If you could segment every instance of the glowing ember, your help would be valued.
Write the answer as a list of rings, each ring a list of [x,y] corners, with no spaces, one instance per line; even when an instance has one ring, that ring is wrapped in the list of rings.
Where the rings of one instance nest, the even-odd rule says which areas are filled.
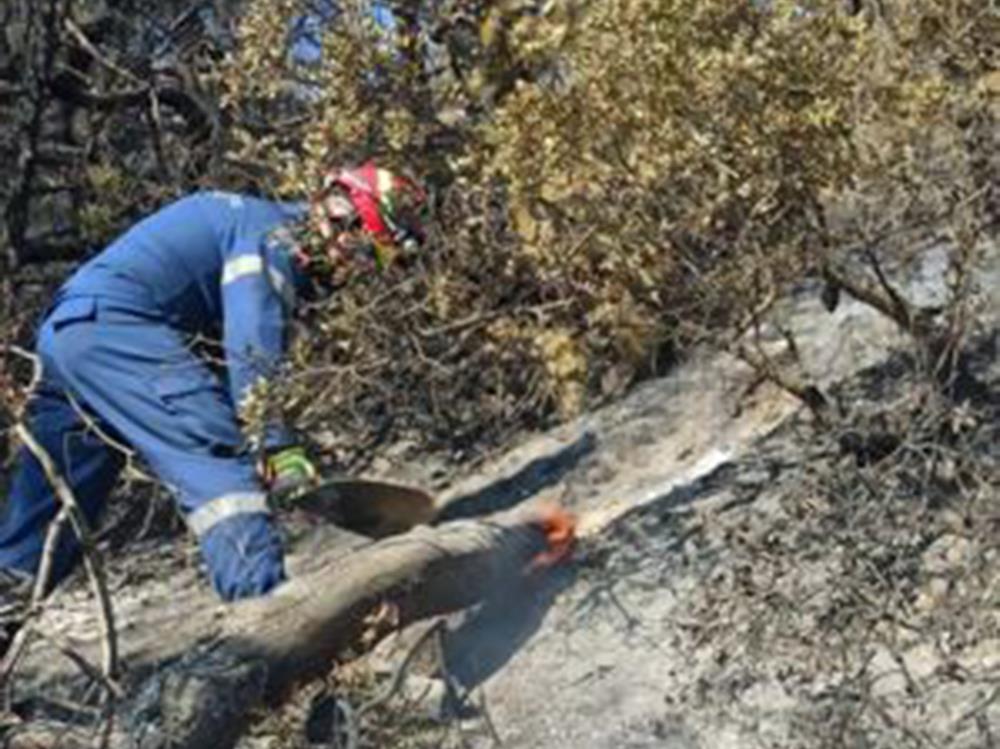
[[[546,505],[538,509],[538,519],[535,523],[541,527],[545,534],[548,548],[537,555],[533,558],[529,567],[531,571],[549,567],[562,561],[568,557],[572,550],[575,542],[577,521],[575,516],[558,505]]]

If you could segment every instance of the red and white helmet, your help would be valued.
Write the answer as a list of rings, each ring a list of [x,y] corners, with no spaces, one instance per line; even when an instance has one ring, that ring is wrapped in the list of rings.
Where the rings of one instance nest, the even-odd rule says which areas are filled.
[[[422,245],[426,237],[424,226],[427,209],[427,197],[423,189],[412,180],[378,167],[373,161],[356,168],[347,168],[331,172],[324,178],[323,191],[328,194],[334,187],[342,188],[359,217],[362,229],[378,243],[406,247]]]

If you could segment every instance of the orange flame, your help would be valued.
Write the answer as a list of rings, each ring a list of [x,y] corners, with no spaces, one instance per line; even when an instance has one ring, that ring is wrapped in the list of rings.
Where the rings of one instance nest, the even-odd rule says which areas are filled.
[[[575,544],[577,519],[572,513],[557,505],[547,505],[538,508],[538,519],[534,522],[545,534],[548,548],[535,556],[528,567],[529,571],[533,571],[546,568],[557,564],[565,560],[570,554]]]

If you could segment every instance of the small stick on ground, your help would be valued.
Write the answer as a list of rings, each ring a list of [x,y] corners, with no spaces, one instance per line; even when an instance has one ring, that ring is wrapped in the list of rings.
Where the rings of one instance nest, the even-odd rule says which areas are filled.
[[[49,526],[43,548],[42,558],[33,589],[30,603],[23,622],[0,664],[0,688],[8,686],[20,660],[33,629],[34,624],[41,612],[43,602],[49,583],[57,545],[68,518],[68,511],[64,506]],[[9,690],[4,689],[6,707],[9,707]]]
[[[432,636],[439,633],[445,623],[444,619],[438,619],[422,633],[413,645],[407,652],[393,673],[387,686],[377,695],[364,703],[357,711],[357,718],[359,719],[372,710],[386,703],[400,691],[407,675],[410,667],[417,654]]]

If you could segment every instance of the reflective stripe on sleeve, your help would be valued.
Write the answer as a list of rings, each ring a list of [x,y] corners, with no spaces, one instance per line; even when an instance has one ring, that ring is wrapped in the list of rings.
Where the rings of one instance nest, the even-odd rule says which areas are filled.
[[[222,284],[226,285],[250,276],[263,274],[265,267],[264,259],[258,255],[241,255],[229,260],[223,265]],[[267,276],[272,287],[279,296],[286,308],[291,309],[295,304],[295,290],[293,284],[286,279],[277,268],[267,265]]]
[[[199,537],[203,535],[220,522],[239,515],[260,513],[269,514],[269,509],[267,505],[267,496],[262,492],[237,492],[223,495],[208,501],[188,515],[186,519],[188,525],[194,534]]]
[[[222,285],[229,284],[247,276],[259,274],[263,272],[263,259],[258,255],[242,255],[230,259],[224,264],[222,278]]]

